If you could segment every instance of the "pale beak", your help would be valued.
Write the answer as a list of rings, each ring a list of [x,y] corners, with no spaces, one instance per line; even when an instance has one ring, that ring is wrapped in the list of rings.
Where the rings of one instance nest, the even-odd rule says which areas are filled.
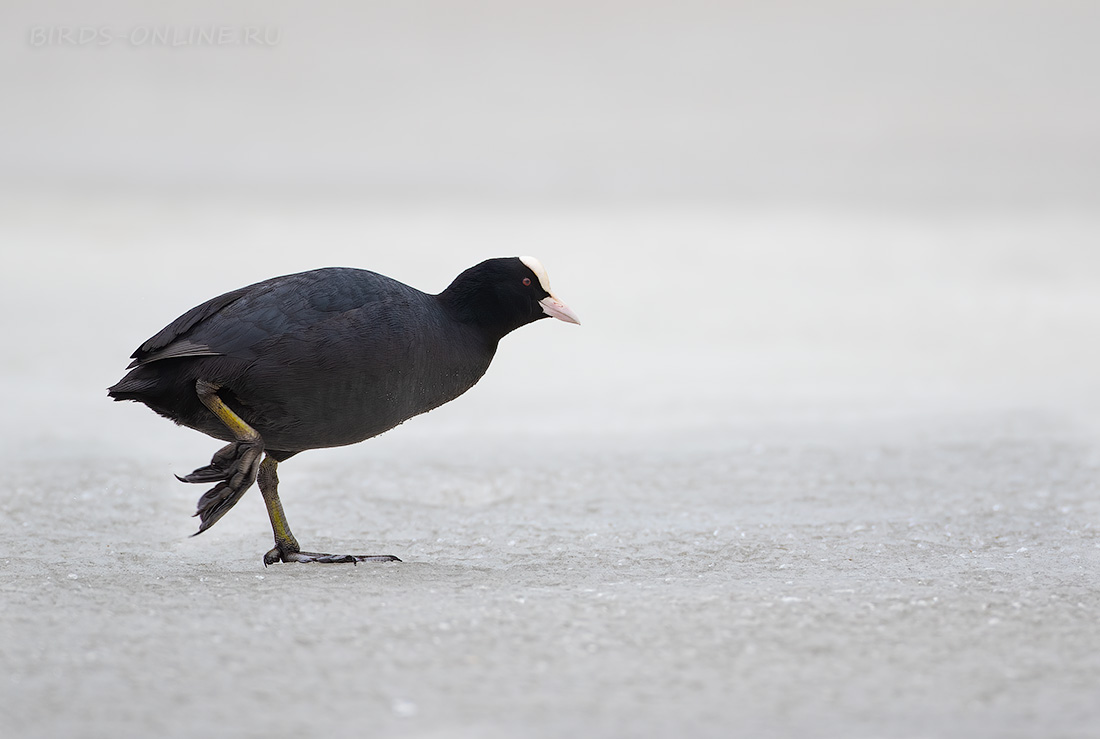
[[[580,319],[571,309],[555,297],[550,295],[539,301],[539,303],[545,314],[563,321],[569,323],[580,325]]]

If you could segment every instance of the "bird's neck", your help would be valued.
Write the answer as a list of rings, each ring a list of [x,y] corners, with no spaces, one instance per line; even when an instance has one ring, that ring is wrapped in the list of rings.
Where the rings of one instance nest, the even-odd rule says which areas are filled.
[[[503,305],[491,287],[479,284],[466,280],[453,283],[436,297],[445,310],[454,320],[475,328],[483,335],[487,343],[494,347],[501,338],[529,321],[521,319],[509,306]]]

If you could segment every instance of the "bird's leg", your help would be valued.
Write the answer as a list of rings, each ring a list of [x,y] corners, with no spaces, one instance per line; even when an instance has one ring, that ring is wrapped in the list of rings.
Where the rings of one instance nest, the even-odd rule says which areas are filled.
[[[300,553],[300,547],[290,529],[278,495],[277,461],[267,454],[260,466],[257,482],[267,509],[275,540],[275,547],[264,555],[264,563],[265,567],[276,562],[283,561]]]
[[[213,526],[241,498],[256,478],[263,450],[263,441],[258,433],[226,405],[217,394],[218,385],[199,379],[196,383],[196,392],[200,400],[230,431],[236,440],[215,453],[210,464],[178,479],[185,482],[198,483],[219,481],[199,499],[195,515],[200,517],[200,527],[194,536]]]
[[[278,495],[277,461],[268,454],[260,465],[257,481],[270,518],[275,540],[275,547],[266,553],[263,559],[265,567],[278,562],[355,563],[365,561],[402,561],[391,555],[337,555],[309,552],[302,552],[290,529]]]

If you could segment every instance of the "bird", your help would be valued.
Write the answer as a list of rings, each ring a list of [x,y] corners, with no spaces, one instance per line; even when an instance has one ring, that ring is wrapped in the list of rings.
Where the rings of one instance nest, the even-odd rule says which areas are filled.
[[[110,399],[138,401],[168,419],[228,443],[212,455],[211,463],[177,479],[187,483],[215,483],[197,502],[198,535],[212,527],[257,482],[270,519],[276,545],[262,557],[265,567],[279,562],[355,563],[369,561],[401,561],[393,555],[341,555],[302,551],[289,526],[278,492],[277,465],[306,450],[348,445],[372,438],[462,395],[483,377],[502,338],[517,328],[547,317],[580,325],[578,316],[551,292],[547,271],[534,256],[491,258],[463,271],[440,294],[428,294],[377,272],[358,268],[328,267],[268,279],[215,297],[184,313],[133,351],[127,375],[107,390]]]

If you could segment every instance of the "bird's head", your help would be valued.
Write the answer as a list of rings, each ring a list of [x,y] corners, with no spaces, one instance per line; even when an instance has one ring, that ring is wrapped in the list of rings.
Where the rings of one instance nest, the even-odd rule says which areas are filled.
[[[463,272],[440,296],[461,320],[479,325],[498,339],[516,328],[546,317],[553,317],[568,323],[579,324],[580,320],[574,312],[552,293],[546,271],[538,260],[531,256],[489,259]]]

